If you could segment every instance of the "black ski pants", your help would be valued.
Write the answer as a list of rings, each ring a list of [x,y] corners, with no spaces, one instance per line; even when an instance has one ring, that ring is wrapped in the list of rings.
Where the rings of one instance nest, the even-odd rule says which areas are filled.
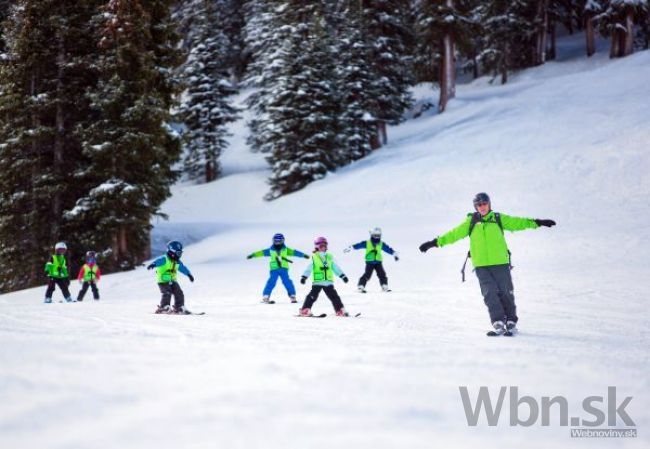
[[[69,289],[70,282],[69,279],[61,278],[49,278],[45,295],[45,297],[51,299],[57,285],[61,291],[66,299],[70,298],[71,296]]]
[[[173,281],[168,283],[159,283],[158,285],[162,295],[160,306],[162,307],[170,305],[171,301],[171,296],[174,295],[174,307],[179,307],[184,306],[184,294],[177,282]]]
[[[364,273],[359,280],[358,285],[366,287],[365,286],[372,275],[373,271],[376,271],[378,277],[381,285],[387,285],[387,276],[382,263],[366,263],[366,265]]]
[[[341,310],[344,306],[340,297],[336,291],[333,285],[325,286],[317,285],[313,285],[311,290],[308,294],[303,304],[302,308],[306,308],[310,309],[317,300],[321,290],[325,292],[326,295],[330,300],[336,312],[337,311]]]
[[[89,282],[85,281],[84,283],[83,281],[82,287],[78,294],[77,301],[83,301],[83,299],[89,287],[90,287],[92,291],[93,297],[96,301],[100,299],[97,285],[93,282]]]
[[[475,271],[478,278],[484,302],[488,308],[491,322],[500,321],[518,321],[515,302],[514,291],[509,264],[491,266],[477,267]]]

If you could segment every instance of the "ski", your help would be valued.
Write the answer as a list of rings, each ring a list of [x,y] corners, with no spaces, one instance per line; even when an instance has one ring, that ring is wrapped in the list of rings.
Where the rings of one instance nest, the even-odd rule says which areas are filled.
[[[261,301],[261,304],[275,304],[275,301],[274,300],[271,300],[267,301]]]
[[[514,334],[512,331],[505,330],[500,332],[494,331],[496,330],[491,330],[486,333],[486,335],[490,337],[503,336],[511,337],[515,335]]]
[[[297,314],[299,315],[293,315],[296,317],[313,318],[324,318],[328,315],[324,313],[323,313],[319,315],[306,315],[308,316]]]

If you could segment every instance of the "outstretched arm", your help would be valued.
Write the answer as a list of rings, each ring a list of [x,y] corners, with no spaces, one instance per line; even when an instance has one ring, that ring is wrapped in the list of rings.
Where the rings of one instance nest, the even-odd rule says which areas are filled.
[[[260,250],[252,253],[247,256],[247,260],[248,259],[263,257],[269,257],[270,255],[270,250],[268,249],[263,249],[265,250]]]
[[[189,270],[186,265],[179,261],[179,265],[178,270],[189,278],[191,282],[194,282],[194,278],[190,271]]]
[[[366,241],[361,241],[361,242],[351,245],[343,250],[346,253],[350,252],[352,249],[357,250],[362,249],[366,247]]]
[[[287,248],[287,254],[288,256],[299,257],[307,259],[308,259],[312,256],[310,256],[305,253],[301,252],[301,251],[290,248]]]
[[[512,232],[519,231],[527,229],[534,229],[539,227],[535,220],[530,218],[518,217],[511,216],[504,214],[500,214],[501,222],[504,230],[507,230]]]

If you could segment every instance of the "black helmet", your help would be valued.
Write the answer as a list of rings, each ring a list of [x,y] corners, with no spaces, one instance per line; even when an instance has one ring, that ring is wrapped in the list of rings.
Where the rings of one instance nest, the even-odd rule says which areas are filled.
[[[473,204],[476,209],[477,204],[482,203],[486,203],[490,204],[491,202],[490,198],[487,193],[482,192],[476,194],[473,200]]]
[[[93,262],[96,258],[96,252],[91,250],[86,252],[86,261],[93,260]]]
[[[178,259],[182,256],[183,250],[183,245],[178,241],[170,241],[167,245],[167,253],[170,258],[174,259]]]

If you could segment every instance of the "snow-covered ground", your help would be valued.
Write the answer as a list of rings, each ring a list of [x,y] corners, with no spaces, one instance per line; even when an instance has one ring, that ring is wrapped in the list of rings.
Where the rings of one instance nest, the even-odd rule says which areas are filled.
[[[205,316],[153,316],[159,297],[153,274],[143,269],[105,277],[100,284],[101,302],[42,305],[43,288],[0,296],[0,448],[258,448],[607,447],[647,447],[650,442],[648,268],[650,252],[647,241],[650,187],[650,51],[612,62],[603,51],[590,59],[580,57],[581,36],[561,40],[561,60],[515,75],[507,86],[491,85],[484,78],[458,88],[458,96],[442,116],[429,112],[389,131],[390,145],[297,193],[270,203],[264,202],[266,172],[262,155],[245,153],[243,123],[236,123],[232,149],[224,155],[225,178],[209,185],[179,186],[164,208],[171,221],[156,223],[155,243],[178,237],[189,243],[183,258],[196,277],[194,285],[182,278],[188,308],[208,312]],[[459,271],[468,245],[466,241],[421,255],[416,247],[460,222],[471,209],[471,197],[478,191],[490,192],[495,210],[515,215],[557,219],[558,227],[509,234],[521,331],[516,338],[485,338],[488,319],[474,275],[461,284]],[[495,399],[500,386],[518,386],[521,395],[567,397],[571,414],[588,418],[579,406],[585,396],[606,396],[608,386],[616,386],[619,397],[634,396],[626,410],[638,428],[637,439],[574,439],[554,410],[550,426],[510,427],[507,401],[498,426],[490,427],[483,416],[475,428],[467,424],[458,387],[467,386],[475,399],[479,386],[487,386]],[[313,311],[331,314],[324,320],[294,318],[297,307],[288,303],[281,284],[274,291],[275,306],[258,303],[267,273],[267,260],[244,260],[247,253],[266,246],[274,232],[285,232],[288,245],[309,252],[314,237],[324,235],[351,282],[337,286],[348,310],[362,313],[361,318],[335,319],[329,301],[321,296]],[[342,248],[366,238],[368,228],[381,225],[387,242],[401,252],[400,262],[385,261],[393,293],[380,293],[375,277],[366,296],[353,289],[364,265],[362,252],[343,255]],[[291,269],[296,281],[306,262],[298,259]],[[308,289],[297,283],[301,300]]]

